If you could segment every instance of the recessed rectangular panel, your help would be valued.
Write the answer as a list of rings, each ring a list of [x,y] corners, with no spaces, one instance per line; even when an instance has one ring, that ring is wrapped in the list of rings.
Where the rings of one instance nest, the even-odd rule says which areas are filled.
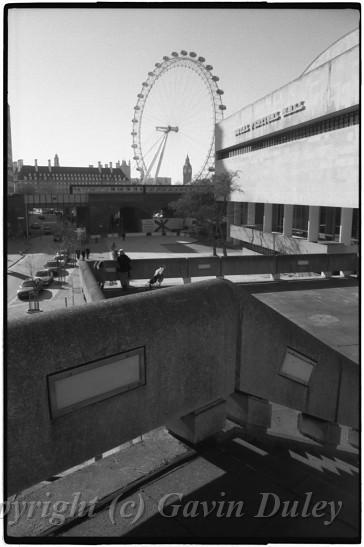
[[[52,418],[72,411],[80,407],[103,400],[112,396],[132,389],[145,383],[144,348],[134,350],[89,363],[58,373],[53,374],[48,377],[49,394]]]
[[[303,384],[308,385],[311,375],[313,371],[314,367],[317,363],[311,359],[290,348],[287,348],[286,353],[281,366],[280,374],[295,381]]]
[[[211,264],[198,264],[198,269],[209,269],[211,268]]]

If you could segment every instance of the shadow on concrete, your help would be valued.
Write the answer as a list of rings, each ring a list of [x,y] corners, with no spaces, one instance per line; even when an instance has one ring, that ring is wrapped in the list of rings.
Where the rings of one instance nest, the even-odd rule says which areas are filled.
[[[57,271],[59,272],[54,272],[54,277],[58,279],[57,280],[62,277],[65,277],[69,275],[69,271],[65,269],[61,269]]]
[[[9,270],[7,273],[7,275],[21,279],[21,280],[30,279],[30,276],[28,275],[17,272],[16,272],[13,270]]]
[[[47,289],[43,289],[39,294],[39,298],[38,296],[39,301],[48,300],[52,298],[53,296],[52,292],[51,291]]]
[[[130,286],[127,290],[125,290],[119,287],[111,288],[106,288],[102,289],[103,293],[106,298],[113,298],[121,296],[127,296],[132,294],[143,293],[148,293],[152,291],[170,287],[175,285],[167,285],[163,284],[160,288],[158,287],[154,287],[150,290],[148,286],[138,287],[134,287]]]
[[[121,534],[126,538],[168,538],[172,540],[187,538],[203,538],[203,543],[208,539],[215,543],[214,538],[236,538],[244,543],[311,540],[315,539],[321,542],[326,538],[329,542],[359,539],[359,486],[358,475],[342,468],[333,473],[332,466],[338,460],[358,467],[358,457],[337,450],[291,440],[275,438],[262,434],[255,439],[239,428],[234,428],[222,442],[213,441],[194,447],[198,455],[197,459],[182,466],[170,474],[143,488],[143,497],[154,501],[147,509],[144,520],[132,528],[124,526]],[[327,504],[323,503],[326,508],[319,517],[312,512],[315,503],[332,501],[341,510],[328,526],[331,517]],[[164,510],[168,516],[164,516],[156,509],[162,497],[174,492],[182,495],[170,496]],[[311,461],[328,463],[313,467]],[[203,501],[209,514],[204,513]],[[288,514],[283,514],[286,507]]]

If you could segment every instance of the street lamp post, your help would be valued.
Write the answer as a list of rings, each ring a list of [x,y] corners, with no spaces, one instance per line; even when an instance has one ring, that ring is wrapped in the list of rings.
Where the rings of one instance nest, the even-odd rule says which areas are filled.
[[[25,216],[26,232],[26,238],[28,241],[29,237],[28,220],[28,211],[26,203],[25,206]]]

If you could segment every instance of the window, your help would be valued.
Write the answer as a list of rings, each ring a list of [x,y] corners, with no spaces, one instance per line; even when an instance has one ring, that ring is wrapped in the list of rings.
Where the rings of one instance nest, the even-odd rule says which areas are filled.
[[[286,351],[281,367],[280,371],[280,375],[292,380],[296,382],[301,384],[308,385],[312,373],[317,362],[291,348],[287,347]]]

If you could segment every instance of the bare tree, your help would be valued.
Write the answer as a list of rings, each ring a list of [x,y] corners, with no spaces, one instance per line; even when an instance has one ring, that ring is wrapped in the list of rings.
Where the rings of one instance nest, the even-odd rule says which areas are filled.
[[[232,191],[240,191],[236,183],[238,172],[225,171],[219,174],[215,174],[212,178],[197,182],[191,185],[191,191],[185,194],[178,200],[169,204],[176,214],[184,218],[191,217],[195,219],[199,228],[200,232],[208,234],[213,251],[213,256],[218,255],[216,250],[218,241],[220,241],[223,249],[224,256],[227,256],[226,243],[227,209],[228,199]]]

